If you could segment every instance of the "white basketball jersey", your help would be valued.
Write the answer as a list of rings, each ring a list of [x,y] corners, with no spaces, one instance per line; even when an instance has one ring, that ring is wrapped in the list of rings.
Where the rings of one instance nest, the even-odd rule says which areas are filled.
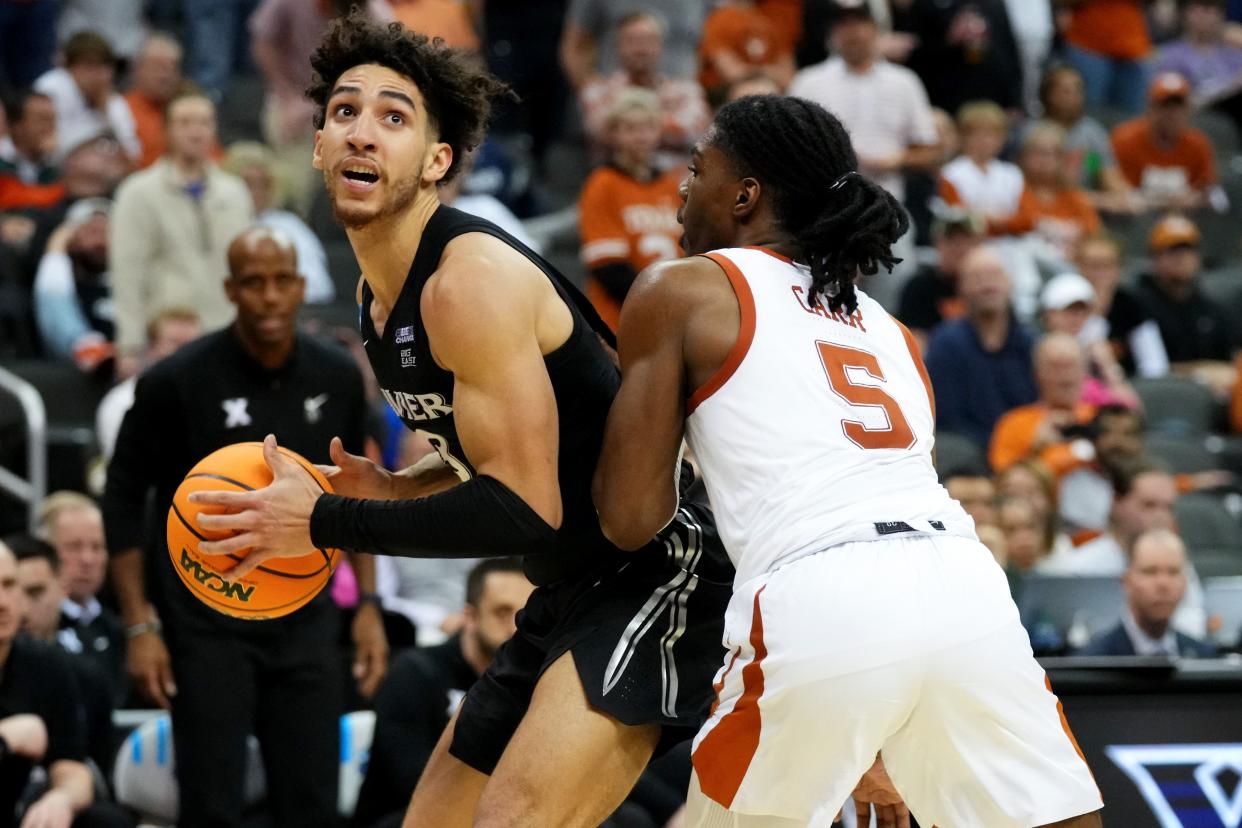
[[[762,248],[734,248],[706,254],[724,268],[737,296],[742,318],[737,341],[720,370],[690,398],[686,438],[702,470],[722,539],[737,570],[737,585],[787,562],[834,545],[910,531],[974,537],[972,521],[940,484],[932,463],[934,404],[929,380],[911,334],[874,301],[858,290],[858,310],[851,316],[815,307],[808,299],[810,269]]]

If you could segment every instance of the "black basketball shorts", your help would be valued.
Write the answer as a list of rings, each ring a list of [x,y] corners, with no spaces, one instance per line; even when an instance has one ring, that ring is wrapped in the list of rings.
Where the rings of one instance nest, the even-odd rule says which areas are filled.
[[[540,675],[563,654],[571,651],[580,680],[592,707],[628,725],[658,724],[663,727],[657,755],[693,735],[706,719],[714,695],[712,679],[723,663],[723,616],[731,595],[733,571],[717,535],[709,509],[686,503],[660,538],[611,571],[537,588],[517,617],[517,633],[497,651],[491,666],[463,698],[449,753],[478,771],[491,774],[525,713]]]

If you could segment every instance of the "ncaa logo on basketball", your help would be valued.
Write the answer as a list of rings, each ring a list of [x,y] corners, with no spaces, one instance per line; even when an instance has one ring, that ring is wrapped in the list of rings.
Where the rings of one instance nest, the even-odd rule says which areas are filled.
[[[228,598],[248,602],[256,589],[254,585],[246,586],[241,583],[229,581],[213,571],[205,568],[190,556],[186,550],[181,549],[181,566],[193,579],[210,591],[218,593]]]
[[[1239,828],[1242,824],[1242,744],[1217,743],[1213,744],[1113,745],[1106,747],[1105,752],[1138,788],[1162,828]]]

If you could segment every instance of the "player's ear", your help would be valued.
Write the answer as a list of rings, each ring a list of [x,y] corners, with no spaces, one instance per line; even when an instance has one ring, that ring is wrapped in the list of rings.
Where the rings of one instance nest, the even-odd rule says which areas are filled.
[[[425,164],[423,177],[424,183],[434,183],[443,179],[452,165],[454,156],[452,148],[448,143],[436,142],[430,145],[428,151],[428,157]]]
[[[312,165],[313,169],[323,171],[323,162],[321,150],[321,144],[322,130],[316,130],[314,136],[314,143],[312,159]]]
[[[741,178],[732,209],[734,216],[739,218],[750,215],[756,208],[760,194],[760,182],[752,177]]]

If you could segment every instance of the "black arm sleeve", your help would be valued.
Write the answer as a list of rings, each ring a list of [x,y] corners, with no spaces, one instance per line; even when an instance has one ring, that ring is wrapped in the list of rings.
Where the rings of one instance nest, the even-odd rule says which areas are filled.
[[[322,495],[315,505],[309,526],[313,544],[319,548],[336,548],[408,557],[457,558],[521,556],[550,551],[557,543],[557,532],[508,487],[486,474],[441,493],[420,499],[387,501],[354,499],[335,495]]]
[[[596,279],[617,302],[623,302],[637,276],[637,272],[632,265],[627,262],[614,262],[591,268],[590,275]]]

